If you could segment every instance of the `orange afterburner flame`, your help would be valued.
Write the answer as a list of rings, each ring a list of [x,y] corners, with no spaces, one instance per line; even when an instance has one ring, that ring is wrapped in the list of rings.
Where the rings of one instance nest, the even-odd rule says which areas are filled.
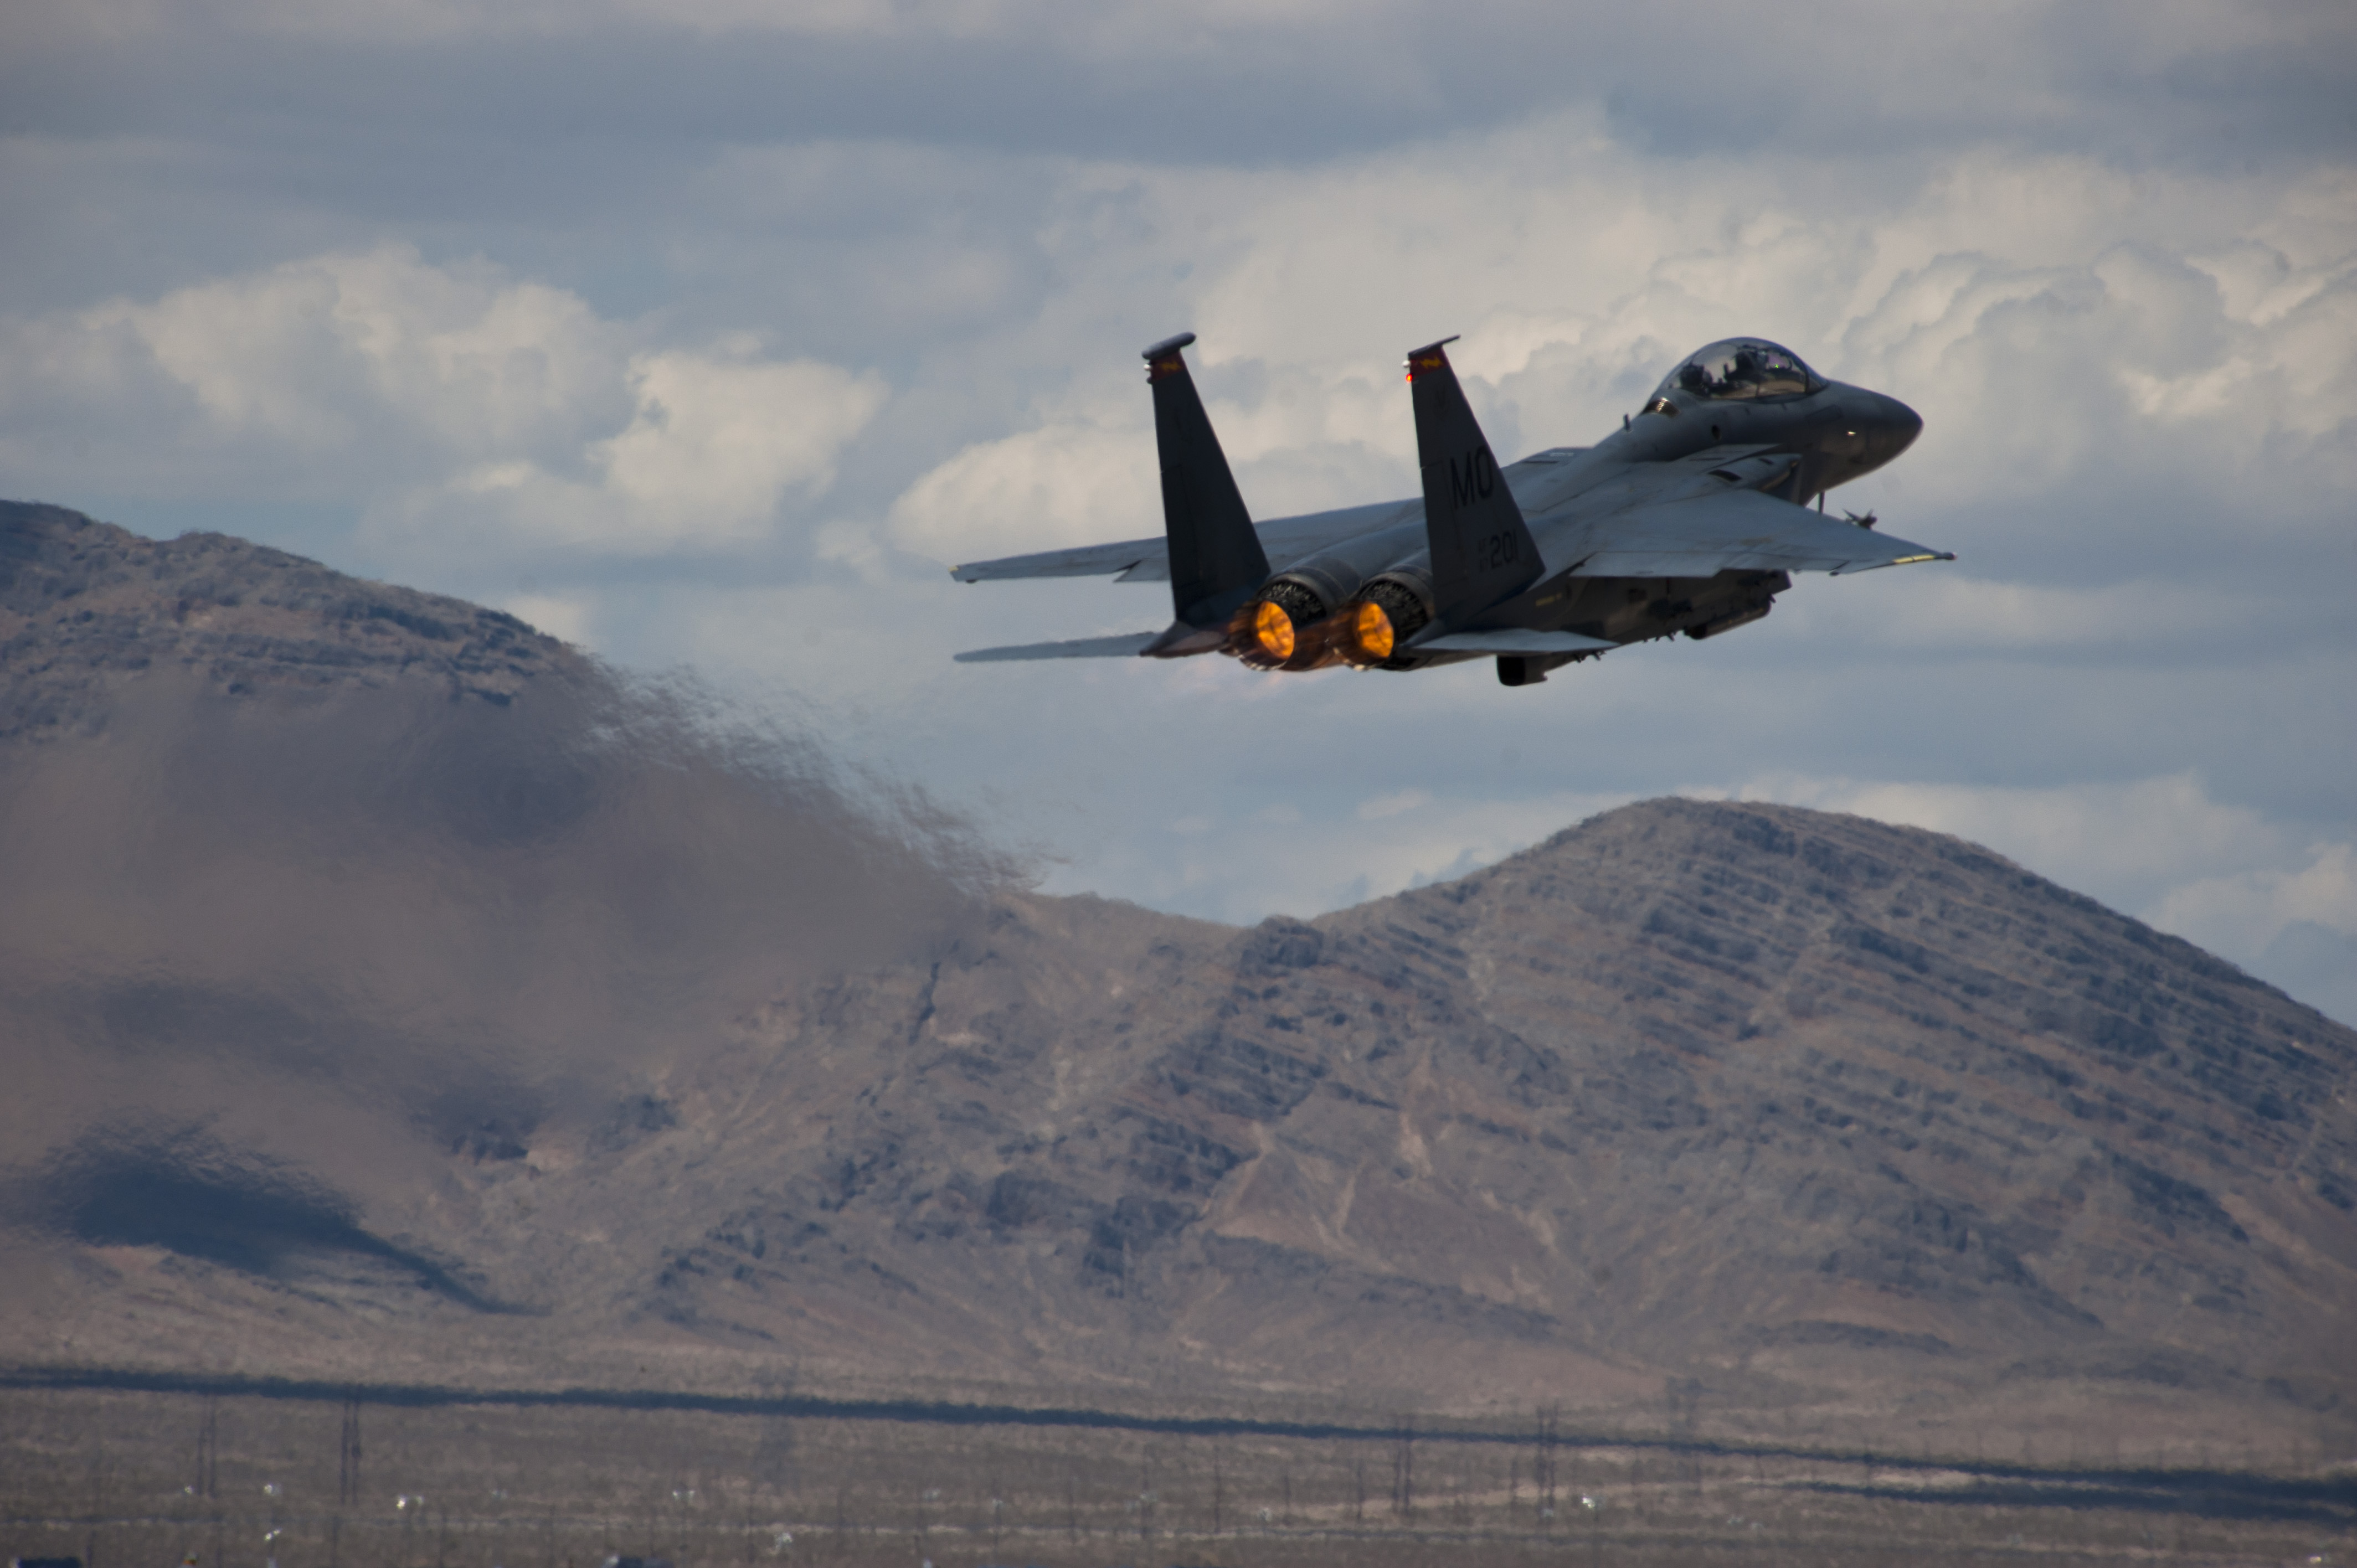
[[[1253,635],[1259,648],[1274,663],[1281,665],[1295,657],[1297,640],[1293,621],[1283,607],[1274,602],[1263,600],[1258,605],[1254,618]]]
[[[1347,658],[1348,631],[1341,617],[1330,617],[1307,625],[1295,622],[1283,605],[1268,600],[1257,600],[1243,607],[1228,624],[1228,641],[1223,650],[1253,669],[1297,673],[1329,666]]]
[[[1281,607],[1257,599],[1243,606],[1232,618],[1227,626],[1227,639],[1222,651],[1250,668],[1265,671],[1284,668],[1284,658],[1273,652],[1271,643],[1291,650],[1292,626]],[[1278,619],[1264,633],[1265,619],[1272,611]]]
[[[1395,635],[1391,620],[1382,606],[1371,600],[1361,600],[1342,618],[1347,625],[1345,657],[1354,663],[1376,663],[1391,658],[1395,645]]]

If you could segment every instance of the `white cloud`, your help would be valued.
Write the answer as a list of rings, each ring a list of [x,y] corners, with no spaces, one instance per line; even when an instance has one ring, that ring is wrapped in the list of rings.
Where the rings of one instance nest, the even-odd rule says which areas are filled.
[[[343,456],[382,442],[384,417],[458,453],[527,449],[611,409],[621,334],[571,294],[532,282],[513,282],[487,263],[429,266],[409,247],[390,246],[361,253],[327,255],[179,289],[151,304],[116,301],[44,326],[84,376],[102,373],[113,347],[144,357],[167,381],[189,395],[210,435],[265,441],[299,460],[325,454]]]
[[[888,525],[895,541],[912,553],[951,564],[1003,553],[1017,553],[1159,533],[1161,527],[1153,433],[1149,423],[1104,424],[1074,420],[969,446],[918,479],[894,505]]]
[[[686,547],[707,551],[752,542],[770,531],[780,502],[792,491],[821,494],[833,483],[837,453],[871,421],[885,398],[882,380],[815,362],[731,359],[673,351],[633,356],[628,373],[637,403],[630,424],[618,435],[588,444],[580,455],[580,477],[552,471],[521,456],[475,464],[438,484],[412,489],[371,508],[365,528],[390,547],[414,549],[414,533],[453,544],[488,523],[518,546],[642,555]]]
[[[1368,799],[1361,802],[1356,811],[1357,818],[1362,822],[1379,821],[1417,811],[1431,803],[1433,798],[1429,791],[1420,789],[1411,789]]]
[[[588,645],[594,621],[594,607],[581,599],[533,594],[509,596],[500,607],[538,630],[577,646]]]
[[[2171,889],[2153,905],[2149,918],[2156,924],[2218,951],[2262,951],[2288,928],[2303,922],[2347,936],[2357,937],[2357,844],[2340,841],[2306,846],[2303,863],[2288,867],[2248,869],[2199,879]]]
[[[108,456],[109,484],[119,493],[224,493],[244,499],[338,499],[366,513],[365,536],[396,557],[429,544],[445,561],[530,547],[640,554],[741,544],[768,532],[787,498],[824,492],[842,448],[873,419],[887,395],[881,378],[806,360],[775,360],[743,336],[704,349],[633,346],[638,331],[598,317],[579,296],[476,263],[433,266],[406,246],[325,255],[179,288],[152,302],[121,301],[0,328],[17,369],[0,395],[0,452],[31,478],[61,466],[41,426],[67,415]],[[64,466],[90,468],[79,451]]]
[[[2280,858],[2291,851],[2281,830],[2258,810],[2213,800],[2198,777],[2187,773],[2121,783],[2080,783],[2041,788],[2010,788],[1956,783],[1882,781],[1787,776],[1759,777],[1728,789],[1691,789],[1681,792],[1709,798],[1770,800],[1859,815],[1948,833],[1989,846],[2051,878],[2134,912],[2151,906],[2166,890],[2190,880]]]

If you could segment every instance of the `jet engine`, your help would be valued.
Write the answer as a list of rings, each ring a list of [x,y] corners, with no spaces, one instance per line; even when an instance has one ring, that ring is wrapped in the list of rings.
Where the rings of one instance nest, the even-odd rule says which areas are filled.
[[[1341,627],[1334,620],[1334,607],[1346,602],[1362,580],[1362,574],[1346,562],[1327,557],[1314,557],[1269,580],[1238,615],[1231,626],[1231,649],[1245,664],[1261,669],[1304,671],[1332,663],[1341,658]]]
[[[1402,563],[1372,578],[1338,619],[1341,627],[1341,657],[1357,667],[1407,668],[1399,652],[1405,643],[1432,621],[1437,601],[1429,569],[1419,563]]]

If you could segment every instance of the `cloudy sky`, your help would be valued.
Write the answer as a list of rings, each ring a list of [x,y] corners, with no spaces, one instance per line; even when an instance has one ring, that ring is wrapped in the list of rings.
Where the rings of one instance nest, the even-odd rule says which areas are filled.
[[[630,668],[691,668],[753,710],[816,727],[851,762],[929,790],[1039,857],[1046,883],[1231,920],[1315,912],[1490,862],[1605,806],[1663,792],[1790,800],[1957,832],[2223,954],[2357,1023],[2357,11],[2345,5],[2002,0],[1951,8],[1846,4],[1474,5],[1404,0],[83,0],[0,13],[0,494],[61,502],[155,535],[220,528],[372,575],[502,605]],[[1962,559],[1848,579],[1803,578],[1767,622],[1707,644],[1650,645],[1509,692],[1489,671],[1261,677],[1222,660],[957,667],[957,648],[1161,627],[1159,585],[951,584],[944,563],[1158,529],[1143,345],[1180,328],[1256,516],[1402,495],[1415,488],[1402,351],[1446,333],[1501,454],[1595,439],[1693,346],[1737,331],[1778,338],[1830,375],[1892,392],[1927,416],[1915,450],[1835,499]]]

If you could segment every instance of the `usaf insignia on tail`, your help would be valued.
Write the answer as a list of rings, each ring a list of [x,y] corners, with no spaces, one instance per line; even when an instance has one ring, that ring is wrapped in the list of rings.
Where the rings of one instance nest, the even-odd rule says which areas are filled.
[[[1535,684],[1552,668],[1631,643],[1680,633],[1701,639],[1763,618],[1795,571],[1850,572],[1954,556],[1876,532],[1873,516],[1838,521],[1824,515],[1824,493],[1895,459],[1921,433],[1921,417],[1892,397],[1820,378],[1792,353],[1762,339],[1728,339],[1703,348],[1674,370],[1635,418],[1592,447],[1547,449],[1501,467],[1485,439],[1441,342],[1413,350],[1406,360],[1422,476],[1420,497],[1253,523],[1182,357],[1194,335],[1182,333],[1144,351],[1156,416],[1166,536],[955,566],[958,581],[1097,575],[1170,582],[1175,618],[1164,631],[998,648],[957,655],[961,662],[1222,653],[1265,671],[1304,671],[1340,663],[1397,671],[1491,657],[1505,685]]]

